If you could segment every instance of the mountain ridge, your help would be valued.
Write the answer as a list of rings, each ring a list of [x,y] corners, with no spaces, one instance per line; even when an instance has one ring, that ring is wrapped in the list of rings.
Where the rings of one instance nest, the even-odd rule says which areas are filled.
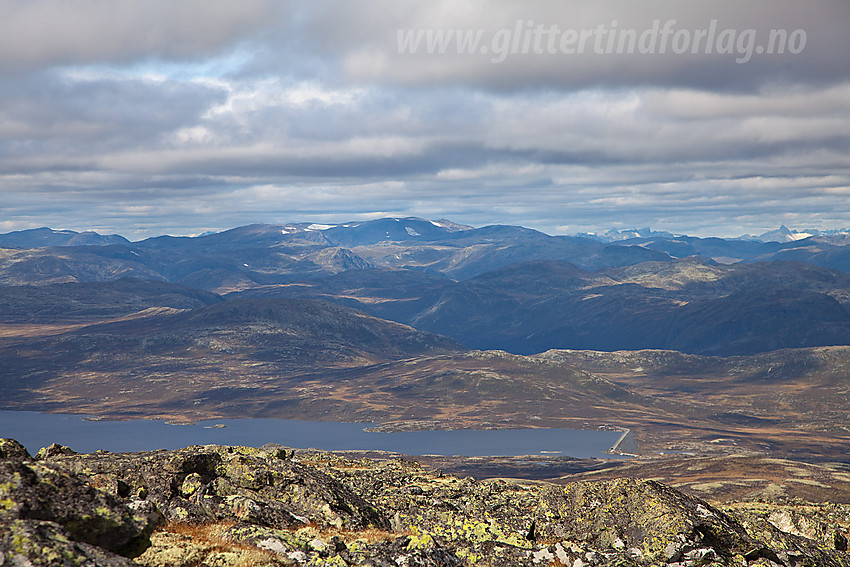
[[[415,219],[381,219],[352,225],[253,225],[195,238],[163,237],[140,243],[0,249],[0,370],[5,408],[80,412],[123,419],[153,416],[181,421],[221,416],[316,418],[373,422],[395,429],[536,426],[583,428],[611,424],[639,431],[641,445],[652,451],[726,452],[741,449],[823,459],[846,453],[846,375],[850,342],[850,274],[814,263],[817,258],[840,261],[850,250],[840,239],[811,238],[786,244],[665,239],[650,234],[652,242],[701,247],[703,255],[676,257],[650,244],[607,244],[588,238],[551,236],[529,229],[501,225],[473,228]],[[744,251],[752,261],[715,261],[714,255]],[[657,367],[651,360],[677,357],[678,367]]]
[[[252,224],[190,236],[178,236],[162,235],[143,238],[132,243],[151,242],[160,239],[198,239],[215,240],[228,233],[267,229],[285,234],[312,232],[335,234],[345,233],[342,229],[354,229],[380,235],[379,241],[385,239],[387,231],[381,233],[382,228],[392,228],[393,237],[423,236],[423,234],[410,234],[416,230],[405,223],[413,222],[433,233],[435,227],[450,233],[476,229],[472,226],[460,224],[444,218],[433,220],[417,217],[386,217],[372,220],[324,223],[320,222],[301,222]],[[132,241],[118,234],[102,235],[92,229],[82,232],[66,229],[54,229],[47,227],[32,228],[0,233],[0,247],[33,247],[26,245],[42,243],[46,246],[57,246],[87,244],[128,243]],[[828,238],[833,237],[841,238],[850,235],[850,228],[832,229],[818,229],[814,228],[792,229],[782,224],[776,229],[767,231],[756,236],[748,234],[728,237],[702,237],[734,241],[793,242],[814,237]],[[658,231],[645,227],[626,229],[610,229],[602,233],[582,232],[566,236],[611,242],[654,238],[659,239],[700,238],[683,234],[676,234],[666,231]],[[404,228],[406,233],[395,230],[395,226]],[[489,226],[510,226],[494,224]],[[395,225],[390,223],[403,223]]]

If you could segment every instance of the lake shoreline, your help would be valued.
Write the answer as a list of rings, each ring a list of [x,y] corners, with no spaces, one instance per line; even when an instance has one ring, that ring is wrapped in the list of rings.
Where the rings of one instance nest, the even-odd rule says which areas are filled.
[[[623,431],[552,428],[526,428],[378,431],[368,431],[381,424],[263,418],[238,418],[203,420],[177,424],[155,419],[106,420],[78,414],[50,413],[10,410],[0,410],[0,436],[16,438],[33,451],[55,442],[81,452],[91,452],[101,449],[117,452],[178,448],[186,446],[207,444],[261,446],[271,443],[306,449],[364,451],[376,450],[407,455],[430,455],[476,457],[503,456],[541,456],[583,458],[612,458],[610,452]]]

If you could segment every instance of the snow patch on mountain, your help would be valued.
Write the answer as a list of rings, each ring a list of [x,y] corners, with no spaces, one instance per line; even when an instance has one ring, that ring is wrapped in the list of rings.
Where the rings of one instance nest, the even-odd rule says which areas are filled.
[[[330,229],[335,227],[337,225],[319,224],[315,223],[309,225],[305,230],[312,231],[322,231]]]

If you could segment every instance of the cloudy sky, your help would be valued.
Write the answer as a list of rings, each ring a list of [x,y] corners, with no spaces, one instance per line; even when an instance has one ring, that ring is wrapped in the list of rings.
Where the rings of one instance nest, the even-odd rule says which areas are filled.
[[[120,233],[134,239],[163,233],[192,234],[257,222],[344,221],[389,216],[444,218],[473,225],[518,224],[557,234],[641,226],[699,235],[757,233],[785,224],[797,228],[850,228],[850,1],[549,1],[269,0],[4,0],[0,5],[0,232],[43,226]]]

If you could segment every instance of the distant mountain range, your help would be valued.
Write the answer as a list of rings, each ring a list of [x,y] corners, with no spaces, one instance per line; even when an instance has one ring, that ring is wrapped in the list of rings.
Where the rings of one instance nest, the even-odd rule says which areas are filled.
[[[727,240],[744,240],[766,242],[792,242],[812,237],[846,236],[850,233],[850,229],[834,229],[828,230],[806,229],[802,230],[790,229],[782,224],[778,229],[766,232],[756,236],[747,234]],[[687,235],[677,235],[664,231],[653,231],[648,227],[637,229],[625,229],[621,230],[613,229],[601,234],[589,233],[583,233],[579,235],[595,239],[605,242],[613,242],[644,238],[648,239],[652,238],[673,239],[684,237]]]
[[[793,231],[784,226],[758,237],[724,238],[700,238],[642,229],[607,232],[603,235],[551,236],[529,228],[498,225],[475,228],[445,220],[433,221],[417,218],[388,218],[369,221],[337,224],[295,223],[275,225],[250,225],[194,237],[159,236],[132,243],[122,236],[43,228],[0,234],[0,284],[37,284],[82,281],[106,281],[123,277],[137,277],[182,283],[209,290],[230,291],[311,275],[327,275],[360,268],[411,269],[462,280],[522,261],[565,261],[586,270],[627,266],[649,261],[669,261],[695,256],[723,264],[791,260],[850,272],[850,236],[847,231]]]
[[[387,218],[340,224],[299,223],[245,226],[196,237],[161,236],[133,243],[119,236],[38,229],[0,235],[0,318],[8,322],[70,320],[95,314],[102,316],[149,307],[150,290],[170,284],[167,302],[160,296],[155,306],[189,310],[227,299],[251,297],[331,301],[382,318],[455,339],[467,347],[531,354],[554,348],[613,350],[655,348],[716,355],[751,354],[784,348],[850,344],[850,237],[836,233],[805,236],[781,227],[789,242],[678,236],[646,230],[617,233],[621,239],[610,242],[583,236],[552,236],[524,227],[498,225],[474,228],[443,220],[433,221],[417,218]],[[41,291],[20,287],[38,285]]]
[[[403,218],[387,218],[375,220],[328,224],[299,222],[280,225],[252,225],[220,232],[207,232],[194,238],[216,237],[206,242],[230,240],[234,235],[247,232],[264,232],[264,227],[273,227],[280,230],[282,234],[295,234],[309,232],[322,232],[332,241],[340,245],[355,245],[369,242],[414,240],[441,240],[447,233],[474,230],[471,226],[459,224],[446,219],[434,221],[413,217]],[[119,235],[102,235],[92,231],[55,230],[47,227],[0,233],[0,248],[35,248],[51,246],[75,246],[121,244],[130,243],[128,239]],[[790,229],[783,224],[779,228],[755,236],[747,234],[734,238],[724,238],[731,241],[792,242],[813,237],[841,237],[850,235],[850,228],[822,230],[816,229]],[[578,233],[576,237],[608,242],[618,242],[636,239],[669,239],[688,238],[687,235],[678,235],[665,231],[655,231],[646,227],[630,229],[611,229],[601,234],[593,233]],[[163,242],[176,238],[181,240],[194,237],[178,237],[162,236],[146,239],[137,243]]]
[[[443,220],[386,218],[361,223],[252,225],[195,237],[161,236],[133,243],[119,236],[39,229],[0,236],[0,407],[78,412],[115,417],[153,417],[181,420],[220,416],[281,417],[381,422],[392,428],[522,426],[594,427],[610,422],[641,428],[645,446],[666,447],[673,430],[681,447],[715,451],[719,432],[748,448],[770,446],[784,454],[846,455],[847,380],[850,356],[850,240],[843,234],[817,234],[786,242],[677,236],[645,230],[611,242],[588,236],[551,236],[528,228],[498,225],[474,228]]]

